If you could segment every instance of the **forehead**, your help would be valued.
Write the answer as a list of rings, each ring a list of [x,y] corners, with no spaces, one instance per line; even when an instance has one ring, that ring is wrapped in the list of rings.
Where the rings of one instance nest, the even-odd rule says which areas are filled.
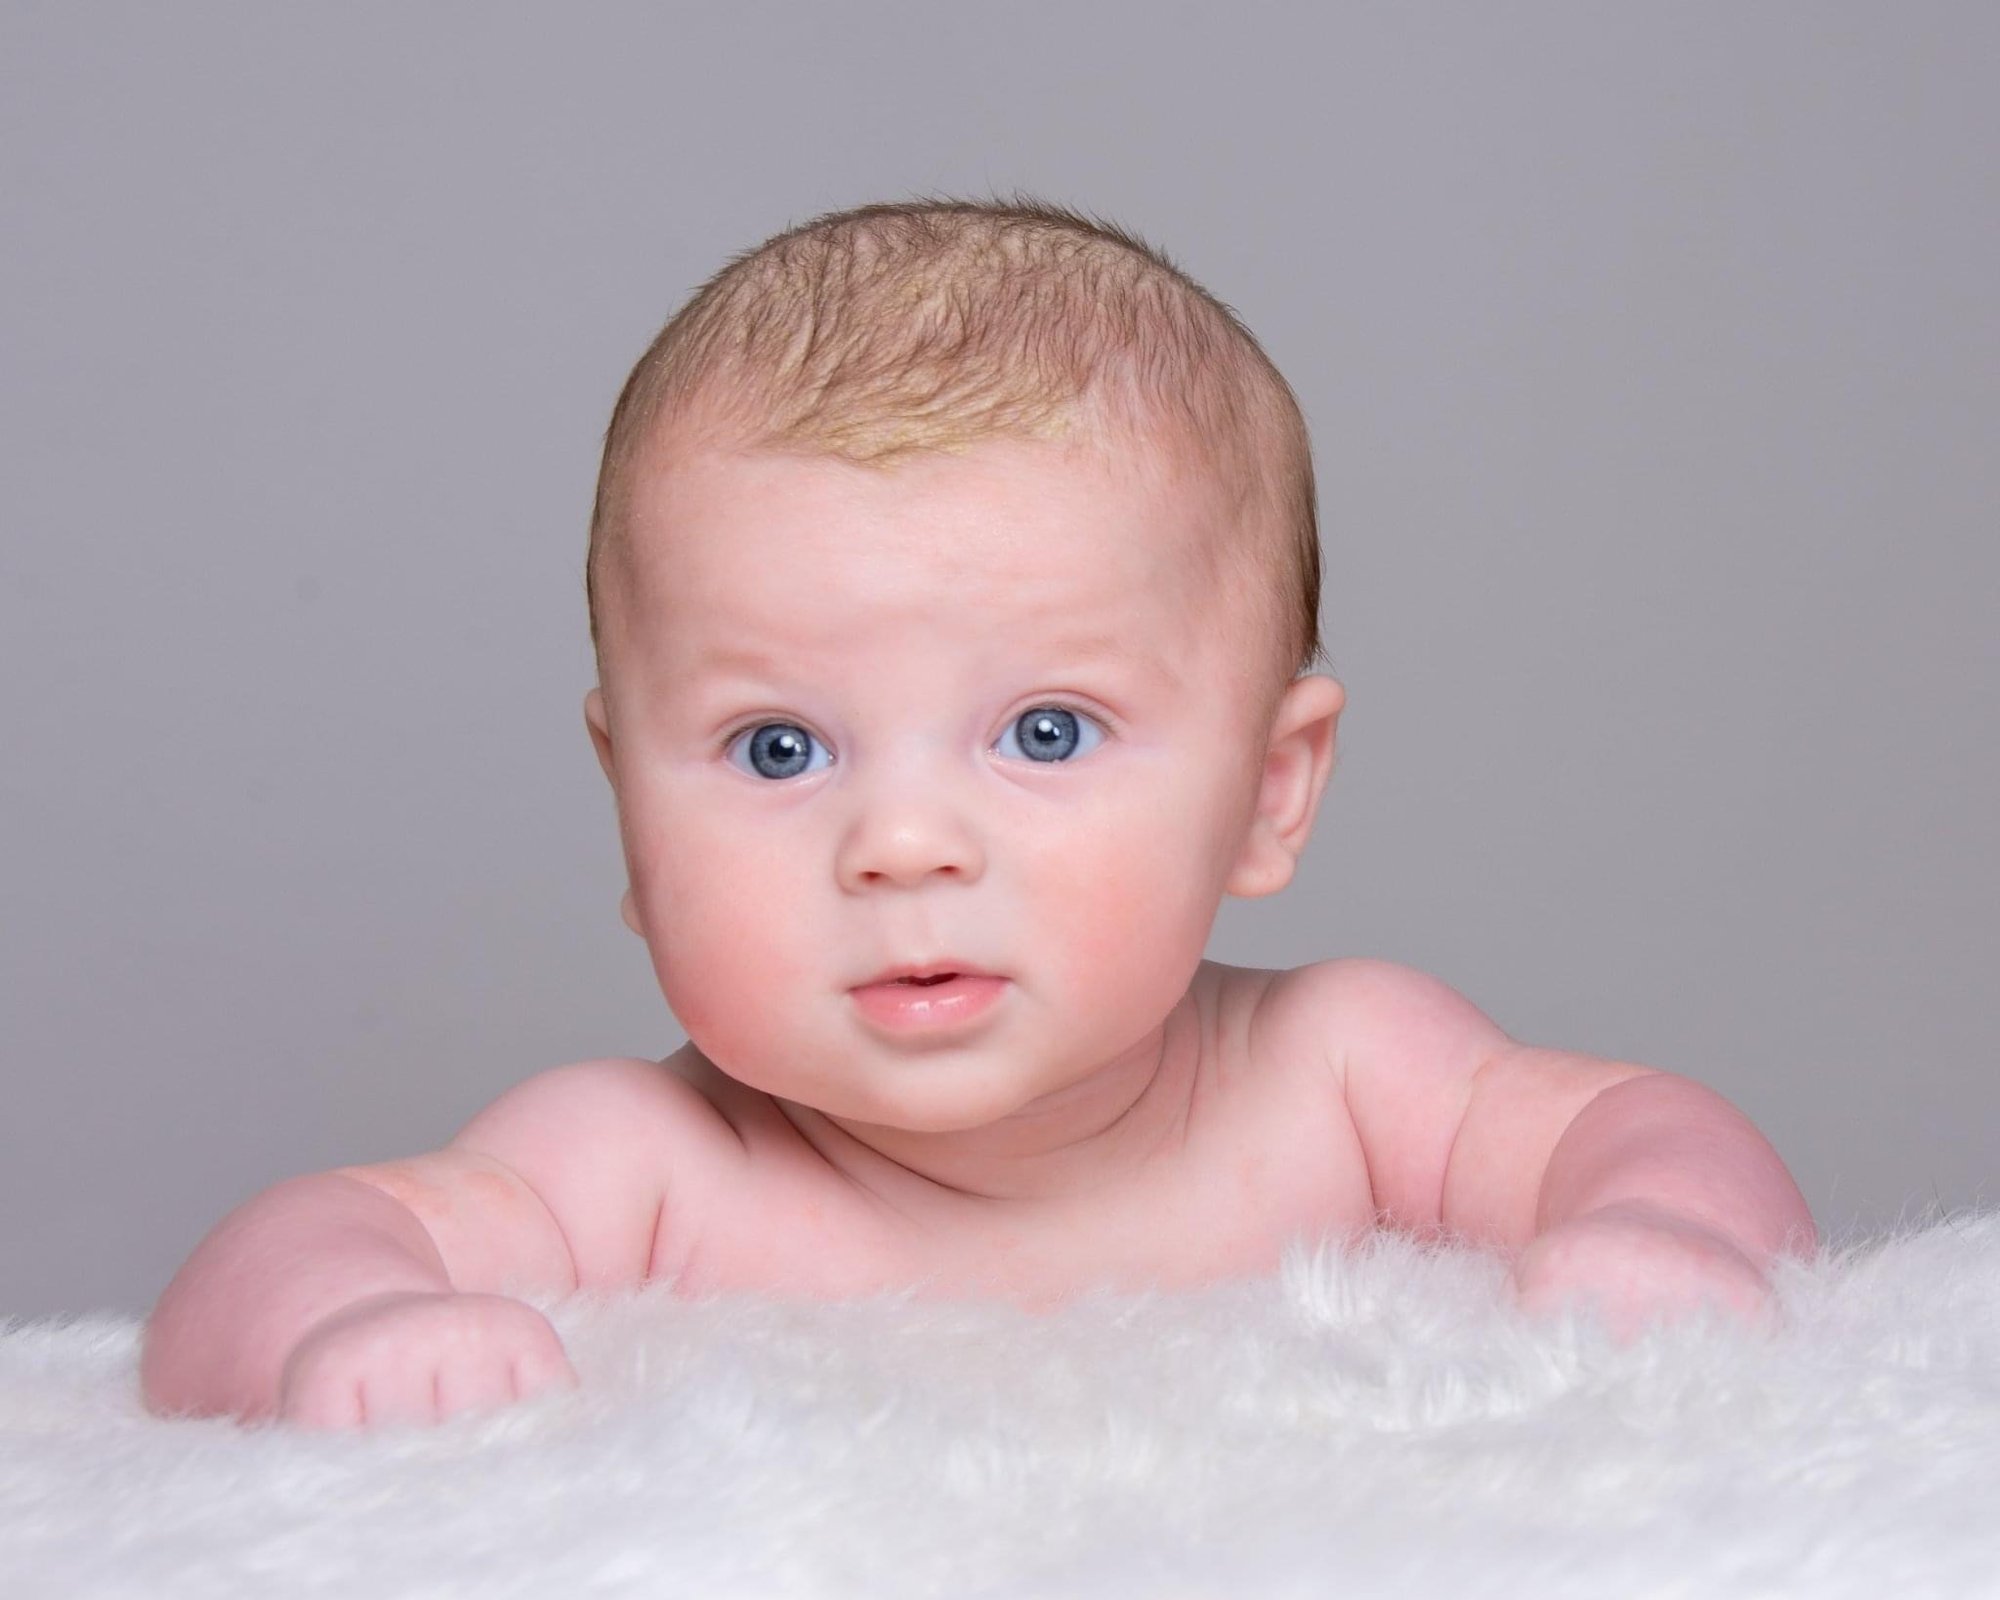
[[[666,454],[636,483],[631,522],[634,594],[642,634],[688,650],[777,638],[802,651],[921,632],[1041,642],[1087,635],[1142,641],[1201,632],[1214,507],[1199,485],[1151,460],[1041,441],[999,440],[953,454],[932,453],[880,468],[824,456],[718,449]]]

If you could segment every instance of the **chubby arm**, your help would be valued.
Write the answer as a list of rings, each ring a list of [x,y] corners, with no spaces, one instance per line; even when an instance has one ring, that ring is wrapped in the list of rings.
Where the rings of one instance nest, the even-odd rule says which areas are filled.
[[[551,1293],[640,1283],[657,1263],[670,1174],[681,1193],[693,1188],[687,1162],[697,1154],[697,1126],[715,1113],[688,1083],[658,1063],[632,1058],[605,1058],[558,1067],[518,1084],[485,1108],[439,1152],[339,1170],[400,1202],[421,1222],[459,1292]]]
[[[1571,1120],[1550,1155],[1538,1194],[1536,1235],[1513,1260],[1512,1273],[1522,1306],[1532,1312],[1549,1312],[1577,1302],[1595,1303],[1615,1337],[1627,1341],[1655,1319],[1670,1319],[1707,1301],[1753,1324],[1769,1327],[1777,1320],[1769,1273],[1780,1253],[1810,1254],[1818,1239],[1808,1207],[1776,1151],[1740,1111],[1707,1086],[1673,1074],[1651,1073],[1603,1090]]]
[[[337,1174],[321,1173],[282,1181],[236,1208],[212,1229],[173,1277],[148,1316],[139,1366],[142,1401],[155,1415],[231,1415],[252,1422],[278,1412],[287,1358],[309,1331],[359,1304],[397,1296],[448,1295],[452,1285],[438,1253],[415,1216],[369,1186]]]
[[[1805,1200],[1775,1149],[1742,1112],[1714,1090],[1685,1077],[1655,1072],[1606,1088],[1571,1119],[1549,1156],[1537,1199],[1536,1236],[1612,1207],[1647,1208],[1704,1227],[1727,1239],[1761,1268],[1781,1253],[1809,1254],[1816,1245],[1816,1230]]]
[[[1609,1308],[1614,1328],[1633,1330],[1645,1314],[1714,1295],[1749,1312],[1762,1306],[1770,1261],[1782,1249],[1809,1251],[1816,1242],[1810,1212],[1777,1153],[1740,1111],[1700,1082],[1646,1067],[1519,1043],[1441,981],[1387,962],[1335,962],[1327,977],[1341,1079],[1384,1222],[1417,1232],[1443,1230],[1509,1252],[1524,1305],[1543,1309],[1593,1293]]]
[[[656,1243],[666,1143],[681,1145],[693,1090],[653,1063],[615,1059],[579,1063],[539,1075],[502,1095],[441,1152],[288,1180],[246,1202],[214,1229],[176,1274],[148,1320],[141,1363],[142,1397],[155,1413],[232,1414],[249,1421],[276,1414],[311,1425],[338,1426],[400,1414],[418,1420],[549,1381],[566,1371],[556,1338],[539,1314],[509,1297],[643,1278]]]

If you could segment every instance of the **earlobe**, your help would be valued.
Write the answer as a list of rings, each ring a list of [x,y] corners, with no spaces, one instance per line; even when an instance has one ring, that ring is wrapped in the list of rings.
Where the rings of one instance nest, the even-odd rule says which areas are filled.
[[[644,931],[639,921],[633,894],[629,888],[623,894],[621,902],[621,917],[627,927],[636,935],[644,939]]]
[[[1289,883],[1309,838],[1320,800],[1331,772],[1337,722],[1346,701],[1343,687],[1336,681],[1320,674],[1296,680],[1286,691],[1273,717],[1254,813],[1237,860],[1225,884],[1225,893],[1249,899],[1276,893]]]

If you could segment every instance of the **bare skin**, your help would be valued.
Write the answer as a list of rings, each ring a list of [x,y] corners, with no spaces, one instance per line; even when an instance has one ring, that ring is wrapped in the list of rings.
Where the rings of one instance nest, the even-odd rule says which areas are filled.
[[[1300,676],[1271,693],[1255,616],[1230,610],[1198,552],[1231,512],[1182,462],[999,440],[883,473],[829,460],[728,450],[672,454],[634,497],[640,553],[611,631],[619,671],[584,702],[588,732],[616,799],[629,885],[622,910],[690,1044],[664,1063],[621,1057],[558,1067],[501,1095],[440,1152],[280,1184],[223,1221],[170,1284],[149,1324],[141,1384],[149,1407],[336,1427],[431,1421],[577,1381],[548,1320],[519,1297],[672,1278],[684,1293],[993,1295],[1042,1309],[1089,1287],[1169,1289],[1270,1272],[1287,1244],[1383,1227],[1458,1235],[1509,1253],[1523,1308],[1539,1313],[1595,1298],[1622,1335],[1710,1300],[1760,1318],[1776,1253],[1813,1244],[1812,1219],[1775,1150],[1713,1090],[1643,1066],[1521,1044],[1438,979],[1392,963],[1347,958],[1271,973],[1202,959],[1219,900],[1285,888],[1312,831],[1346,694],[1330,677]],[[992,975],[991,1010],[950,1035],[888,1031],[855,994],[892,967],[935,964]]]
[[[1260,1005],[1283,974],[1204,962],[1169,1032],[1170,1049],[1112,1125],[1126,1159],[1103,1168],[1098,1181],[1059,1198],[995,1201],[942,1187],[876,1154],[814,1109],[749,1090],[718,1070],[691,1044],[664,1063],[714,1106],[716,1132],[737,1147],[712,1168],[686,1234],[663,1236],[655,1270],[675,1272],[684,1293],[776,1289],[836,1299],[906,1285],[942,1299],[987,1294],[1043,1310],[1083,1285],[1175,1288],[1274,1270],[1286,1239],[1365,1230],[1374,1220],[1366,1169],[1321,1045],[1258,1031]]]

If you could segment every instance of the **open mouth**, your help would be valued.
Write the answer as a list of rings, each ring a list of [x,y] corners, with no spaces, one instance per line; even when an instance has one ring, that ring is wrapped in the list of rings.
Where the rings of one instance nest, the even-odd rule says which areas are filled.
[[[905,977],[893,981],[899,984],[919,986],[930,986],[949,981],[958,975],[954,973],[942,973],[927,977]]]

